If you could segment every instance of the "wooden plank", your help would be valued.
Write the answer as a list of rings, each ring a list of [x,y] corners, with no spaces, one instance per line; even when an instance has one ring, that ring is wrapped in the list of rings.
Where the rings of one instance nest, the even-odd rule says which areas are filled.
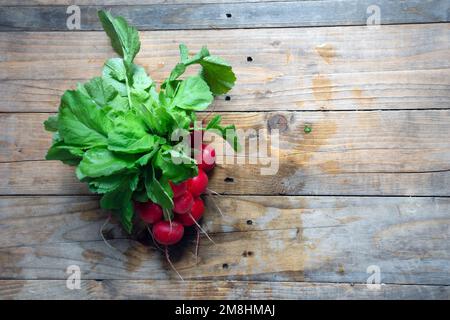
[[[250,111],[299,110],[307,111],[322,110],[371,110],[434,109],[448,109],[450,105],[450,69],[375,72],[362,73],[304,74],[301,86],[288,76],[266,83],[256,75],[246,81],[246,75],[241,74],[236,87],[231,92],[229,101],[223,96],[218,97],[210,108],[219,111],[246,110]],[[83,82],[88,80],[0,80],[0,112],[55,112],[59,105],[60,98],[65,90],[75,88],[77,82]],[[158,81],[166,76],[166,73],[158,73]],[[301,78],[302,74],[296,74],[294,78]]]
[[[75,3],[80,6],[93,5],[102,6],[125,5],[143,5],[166,4],[193,4],[216,3],[227,3],[244,2],[243,0],[79,0]],[[72,0],[0,0],[0,6],[30,6],[45,5],[60,6],[62,5],[69,6],[74,4]],[[245,0],[245,2],[286,2],[288,0]],[[304,1],[306,0],[299,0]]]
[[[379,299],[402,300],[410,299],[427,300],[450,299],[450,286],[445,286],[391,285],[392,284],[383,285],[380,290],[369,289],[366,285],[358,284],[312,283],[292,282],[218,281],[192,281],[180,282],[159,280],[105,280],[100,282],[93,280],[82,280],[80,290],[68,290],[65,280],[0,280],[0,299],[50,299],[54,300],[65,299],[176,299],[184,300],[189,299],[223,300],[228,299],[258,300],[269,299],[293,299],[297,300],[320,299]]]
[[[82,241],[96,241],[102,239],[99,232],[101,226],[105,221],[108,213],[101,210],[99,206],[99,198],[96,196],[79,196],[75,197],[0,197],[0,217],[1,223],[4,227],[4,232],[1,238],[1,242],[0,247],[43,244],[46,243]],[[126,234],[122,232],[120,226],[114,222],[108,228],[107,236],[117,238],[125,238]]]
[[[195,238],[193,234],[171,252],[175,266],[185,279],[226,279],[282,281],[340,282],[365,283],[368,277],[367,268],[374,265],[380,267],[382,283],[431,284],[449,285],[450,265],[450,231],[450,198],[314,197],[287,197],[224,196],[207,198],[207,208],[203,225],[217,245],[202,237],[198,265],[194,256]],[[72,264],[80,266],[84,279],[177,279],[176,275],[164,261],[163,255],[152,246],[150,239],[141,234],[126,240],[115,224],[106,226],[105,233],[116,250],[109,249],[100,239],[99,230],[105,218],[94,197],[0,197],[0,222],[2,226],[0,255],[1,279],[66,279],[65,269]],[[224,218],[213,209],[212,198],[223,211]]]
[[[310,26],[366,25],[369,17],[373,15],[373,6],[377,6],[380,11],[380,24],[387,24],[444,22],[448,21],[449,2],[445,0],[432,0],[428,1],[412,0],[401,2],[385,0],[346,0],[342,1],[309,1],[238,3],[171,4],[96,6],[80,6],[81,30],[100,30],[101,26],[98,20],[97,11],[105,8],[110,9],[113,14],[123,16],[140,30],[200,29],[221,28],[299,27]],[[64,31],[68,30],[66,23],[68,16],[66,6],[5,6],[0,8],[0,31]]]
[[[136,62],[144,66],[158,84],[166,78],[178,60],[178,43],[185,42],[191,49],[193,53],[206,43],[212,52],[227,59],[233,66],[238,78],[235,88],[230,93],[231,100],[226,101],[223,96],[216,99],[214,110],[227,111],[239,110],[256,111],[279,110],[356,110],[449,108],[450,94],[450,41],[450,24],[432,24],[428,25],[383,26],[378,29],[363,27],[312,28],[305,32],[299,29],[221,30],[141,32],[142,47]],[[103,62],[114,54],[104,32],[80,32],[22,33],[0,33],[0,112],[55,112],[63,91],[100,74]],[[244,47],[242,37],[246,39]]]
[[[416,111],[331,112],[223,113],[224,123],[235,123],[253,139],[241,139],[246,147],[237,157],[229,159],[222,158],[223,153],[221,140],[215,141],[218,165],[211,178],[210,187],[217,192],[231,194],[356,195],[435,195],[450,196],[450,173],[449,169],[450,149],[450,110],[430,110],[426,112]],[[0,195],[25,194],[88,194],[87,188],[75,179],[73,167],[66,166],[58,162],[42,161],[51,141],[51,135],[43,130],[42,123],[48,114],[1,114],[0,121],[4,133],[0,139]],[[279,147],[274,146],[273,153],[258,155],[248,150],[250,141],[270,143],[267,130],[280,129]],[[261,168],[269,168],[270,163],[274,170],[272,175],[264,175]],[[313,128],[310,134],[303,133],[306,124]],[[250,163],[249,155],[253,157],[254,163]]]

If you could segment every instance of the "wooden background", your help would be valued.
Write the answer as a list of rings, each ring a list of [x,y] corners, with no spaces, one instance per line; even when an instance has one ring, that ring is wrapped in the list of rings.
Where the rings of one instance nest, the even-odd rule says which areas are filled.
[[[68,0],[0,0],[0,299],[47,298],[178,298],[376,299],[450,299],[450,54],[449,1],[331,0],[326,1],[156,0],[76,1],[81,7],[81,31],[68,31],[66,25]],[[137,59],[158,82],[165,78],[178,59],[178,42],[185,42],[194,52],[204,44],[232,64],[239,80],[227,99],[219,96],[213,109],[243,129],[280,129],[280,169],[277,175],[260,176],[260,165],[218,165],[211,179],[211,188],[222,195],[207,199],[208,209],[203,224],[216,242],[215,246],[203,237],[197,265],[192,237],[172,252],[176,267],[187,281],[181,282],[154,247],[142,244],[139,237],[128,238],[115,223],[107,225],[105,234],[116,251],[103,244],[99,231],[107,215],[99,209],[98,199],[74,178],[73,168],[57,162],[43,160],[52,137],[42,128],[42,121],[57,109],[63,91],[100,73],[103,62],[114,54],[95,16],[98,8],[110,8],[113,13],[123,15],[141,30],[142,47]],[[81,290],[66,289],[66,267],[77,264],[82,270]],[[367,288],[368,266],[379,266],[383,285],[378,289]],[[369,5],[377,5],[381,11],[381,27],[366,27]],[[213,199],[225,214],[223,218],[214,210]],[[311,134],[304,134],[305,123],[313,128]]]

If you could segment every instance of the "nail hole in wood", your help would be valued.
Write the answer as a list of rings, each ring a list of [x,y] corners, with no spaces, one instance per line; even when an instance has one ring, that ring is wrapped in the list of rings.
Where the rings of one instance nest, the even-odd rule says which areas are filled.
[[[230,177],[226,177],[224,180],[225,182],[230,183],[234,182],[234,178]]]
[[[228,269],[229,267],[230,266],[226,263],[225,262],[222,266],[223,269]]]
[[[226,101],[230,101],[231,99],[231,97],[227,95],[225,98]]]
[[[253,221],[251,220],[247,220],[246,224],[247,222],[247,225],[252,225],[253,223]]]
[[[230,13],[226,13],[226,17],[229,18],[233,17],[232,16],[232,14]]]
[[[247,57],[247,62],[252,62],[253,60],[254,59],[250,56]]]
[[[251,251],[244,251],[242,254],[243,257],[251,257],[253,254],[253,252]]]

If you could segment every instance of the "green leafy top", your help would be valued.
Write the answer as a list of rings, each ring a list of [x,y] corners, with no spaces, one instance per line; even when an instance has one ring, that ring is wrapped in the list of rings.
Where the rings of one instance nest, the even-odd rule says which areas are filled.
[[[127,231],[131,232],[134,213],[132,201],[152,201],[157,203],[168,213],[173,206],[173,194],[169,182],[179,183],[198,174],[197,165],[190,152],[183,147],[183,142],[171,139],[174,134],[189,133],[196,118],[195,112],[205,110],[212,102],[214,96],[228,92],[234,85],[236,78],[230,65],[217,56],[212,56],[205,46],[198,53],[190,57],[186,45],[180,44],[180,60],[157,92],[155,84],[142,67],[134,64],[134,59],[141,48],[137,29],[131,26],[121,17],[113,17],[109,12],[99,11],[98,15],[104,29],[111,41],[111,45],[120,57],[106,60],[101,77],[96,77],[84,84],[79,84],[76,90],[67,90],[62,96],[58,114],[50,117],[44,123],[45,129],[53,133],[53,143],[45,158],[49,160],[60,160],[66,164],[75,166],[78,179],[87,183],[91,191],[102,195],[100,206],[116,213]],[[205,130],[213,130],[222,136],[237,150],[239,146],[234,126],[221,127],[219,115],[210,121]],[[202,66],[199,74],[180,79],[188,67],[194,64]]]
[[[111,44],[114,49],[124,60],[126,64],[131,64],[136,56],[140,49],[140,42],[138,32],[136,28],[129,26],[125,19],[121,17],[114,18],[109,12],[103,11],[99,11],[98,14],[100,20],[102,24],[103,28],[111,40]]]

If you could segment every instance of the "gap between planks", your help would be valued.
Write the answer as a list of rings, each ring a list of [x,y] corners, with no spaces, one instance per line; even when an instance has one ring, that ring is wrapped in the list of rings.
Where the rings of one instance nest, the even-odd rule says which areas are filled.
[[[172,32],[187,31],[204,31],[208,30],[219,31],[231,30],[229,31],[250,30],[267,30],[274,29],[272,30],[287,29],[320,29],[337,28],[366,27],[366,24],[348,24],[346,25],[322,25],[300,26],[276,26],[258,27],[254,26],[250,27],[237,27],[217,28],[213,27],[205,28],[199,28],[161,29],[156,28],[154,29],[142,29],[141,32],[167,32],[174,31]],[[96,32],[102,32],[104,31],[92,30],[78,30],[74,31],[70,30],[65,31],[61,30],[42,30],[38,31],[32,30],[4,30],[0,29],[0,34],[5,33],[19,34],[24,33],[34,34],[45,33],[54,34],[64,32],[68,33],[77,32],[83,33]],[[395,27],[397,26],[428,25],[446,25],[450,22],[450,21],[432,22],[390,23],[379,25],[382,26],[391,26]],[[316,0],[306,0],[309,1],[318,1]]]
[[[450,110],[450,107],[445,107],[443,108],[426,108],[420,109],[416,108],[396,109],[342,109],[332,110],[304,109],[300,110],[296,109],[285,109],[281,110],[277,109],[257,110],[250,112],[257,113],[265,113],[288,112],[294,112],[298,113],[307,112],[317,112],[321,113],[334,112],[384,112],[407,111],[446,111]],[[9,111],[0,111],[0,115],[3,114],[50,114],[48,115],[56,114],[55,111],[29,111],[25,112]],[[232,111],[226,111],[229,113],[237,113],[235,114],[243,113],[247,113],[250,111],[238,110],[234,110]],[[201,115],[210,113],[212,112],[217,113],[219,112],[206,110],[204,111],[197,111],[196,113]],[[0,163],[6,163],[1,161],[0,161]],[[0,84],[2,81],[0,79]],[[33,161],[32,159],[28,161]]]
[[[387,284],[383,286],[378,290],[369,290],[365,284],[316,282],[312,283],[292,282],[236,281],[194,281],[178,282],[137,280],[133,281],[124,280],[82,280],[82,290],[67,290],[64,280],[0,280],[0,296],[4,299],[59,299],[63,298],[93,299],[221,299],[349,299],[449,299],[450,291],[447,286],[421,286],[417,285]]]

